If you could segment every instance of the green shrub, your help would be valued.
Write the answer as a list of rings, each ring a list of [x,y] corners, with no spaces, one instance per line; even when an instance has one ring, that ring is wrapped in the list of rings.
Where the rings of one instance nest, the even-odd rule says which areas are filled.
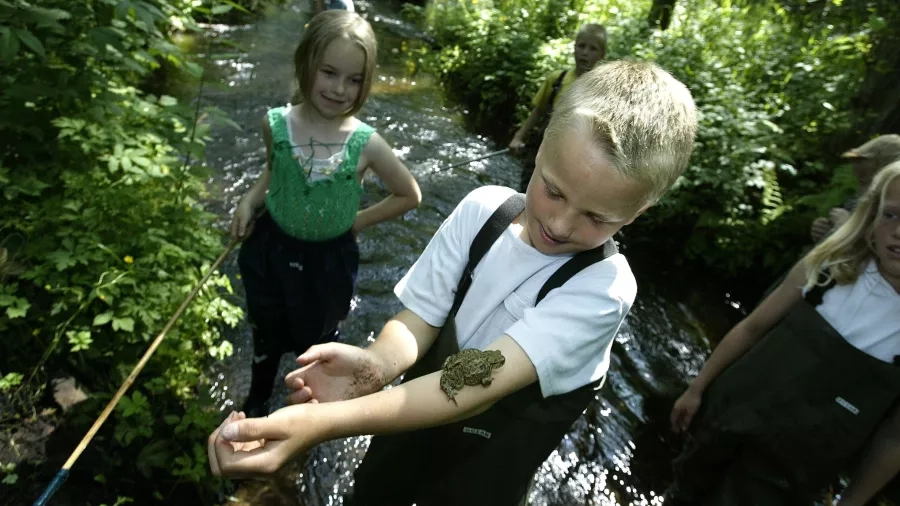
[[[224,248],[222,233],[213,228],[213,215],[204,209],[206,175],[197,162],[208,138],[209,120],[197,120],[194,109],[169,96],[147,95],[138,87],[163,64],[197,78],[202,69],[170,41],[173,33],[198,29],[193,16],[221,15],[231,8],[229,2],[203,5],[187,0],[44,0],[39,4],[0,1],[0,149],[0,314],[0,401],[5,405],[0,430],[10,432],[32,409],[51,374],[66,373],[75,376],[93,397],[73,420],[83,433],[134,367],[150,343]],[[238,324],[243,313],[226,298],[231,291],[227,277],[215,273],[166,337],[101,433],[91,446],[105,448],[97,473],[111,486],[108,500],[117,501],[115,481],[136,470],[153,479],[151,488],[169,491],[177,484],[189,483],[201,491],[210,487],[204,441],[220,417],[205,394],[210,366],[231,353],[231,345],[220,336],[222,328]],[[219,118],[216,110],[207,110],[202,118]]]
[[[885,15],[897,9],[888,2],[870,2],[870,9],[843,7],[835,0],[822,9],[783,5],[771,0],[749,2],[701,0],[679,1],[669,30],[652,32],[645,21],[650,2],[628,0],[536,3],[528,0],[484,1],[435,0],[422,16],[440,51],[421,48],[411,52],[417,66],[439,74],[450,98],[468,108],[473,125],[506,141],[515,125],[525,117],[540,79],[553,69],[572,65],[572,35],[581,22],[603,22],[609,33],[608,59],[630,58],[655,61],[689,86],[699,107],[700,128],[692,163],[671,193],[639,221],[630,238],[653,237],[655,249],[680,252],[674,260],[704,264],[715,276],[732,278],[753,269],[757,279],[776,275],[794,261],[808,241],[808,227],[814,216],[841,202],[854,187],[845,166],[835,173],[835,154],[828,141],[853,130],[857,118],[851,102],[865,75],[874,38],[886,33]]]

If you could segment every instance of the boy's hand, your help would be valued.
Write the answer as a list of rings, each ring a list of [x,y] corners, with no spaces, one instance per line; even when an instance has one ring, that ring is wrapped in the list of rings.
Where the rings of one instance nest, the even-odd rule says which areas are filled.
[[[339,343],[327,343],[314,346],[297,358],[296,362],[302,367],[288,374],[285,379],[285,384],[293,391],[286,400],[290,404],[298,404],[308,402],[330,402],[355,398],[375,392],[381,389],[386,382],[383,369],[369,351],[358,347]]]
[[[511,141],[508,146],[510,150],[514,153],[518,153],[525,147],[525,143],[519,136],[515,136]]]
[[[849,218],[850,212],[846,209],[837,207],[833,208],[829,211],[829,219],[833,225],[835,229],[841,226]]]
[[[245,198],[239,203],[232,220],[231,227],[231,235],[233,239],[242,240],[249,236],[253,229],[254,215],[254,209],[249,203],[248,199]]]
[[[833,223],[828,218],[820,217],[814,220],[811,227],[810,234],[811,237],[814,242],[818,242],[826,236],[833,228]]]
[[[318,430],[308,406],[290,406],[276,411],[265,418],[247,419],[243,413],[232,412],[229,416],[208,438],[208,455],[211,471],[214,475],[232,478],[250,477],[274,473],[293,457],[318,443]],[[296,428],[303,427],[303,431]]]
[[[691,423],[693,418],[700,407],[702,402],[702,393],[694,391],[693,389],[689,388],[678,398],[673,407],[670,417],[671,427],[674,433],[679,433],[687,431]]]

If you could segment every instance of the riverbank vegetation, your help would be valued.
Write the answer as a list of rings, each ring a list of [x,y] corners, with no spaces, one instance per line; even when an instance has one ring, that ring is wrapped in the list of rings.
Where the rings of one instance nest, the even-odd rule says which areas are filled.
[[[895,87],[899,59],[897,34],[888,27],[900,24],[900,5],[886,0],[861,2],[777,0],[655,0],[433,0],[426,9],[407,8],[411,18],[421,19],[436,43],[410,52],[413,67],[438,75],[448,98],[466,108],[471,125],[505,144],[530,107],[530,100],[542,78],[552,70],[572,65],[571,41],[580,23],[603,22],[609,33],[608,59],[632,58],[656,61],[690,87],[699,106],[701,123],[695,152],[688,170],[670,195],[626,233],[626,242],[651,254],[663,254],[690,271],[700,267],[751,301],[776,277],[786,270],[809,244],[809,226],[813,218],[824,214],[855,191],[850,170],[838,155],[878,134],[894,132],[900,125]],[[674,4],[666,30],[650,24]]]
[[[266,2],[211,0],[0,0],[0,161],[0,414],[0,495],[6,504],[29,504],[63,462],[28,463],[43,455],[28,443],[48,430],[71,435],[50,459],[69,454],[180,303],[225,247],[225,239],[202,202],[207,197],[204,147],[211,124],[222,117],[213,109],[200,109],[157,91],[166,87],[159,79],[177,75],[196,83],[205,69],[175,42],[182,36],[205,32],[201,23],[252,19],[252,9],[264,9]],[[64,488],[56,498],[77,504],[122,503],[137,497],[205,497],[211,488],[203,440],[220,417],[205,394],[211,364],[232,352],[220,331],[243,318],[226,277],[217,273],[187,309],[72,472],[80,483],[93,483],[90,493]],[[73,376],[90,397],[63,417],[50,406],[52,379]]]

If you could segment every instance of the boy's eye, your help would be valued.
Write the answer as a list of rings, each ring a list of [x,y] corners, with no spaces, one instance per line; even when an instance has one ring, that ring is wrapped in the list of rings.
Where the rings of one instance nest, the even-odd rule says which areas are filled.
[[[882,215],[882,218],[886,220],[892,220],[897,218],[898,217],[897,213],[889,211],[884,211]]]
[[[554,190],[549,187],[545,187],[545,191],[547,196],[552,199],[557,199],[561,198],[561,194],[560,194]]]
[[[351,79],[351,82],[354,84],[362,84],[363,80],[363,78],[361,77],[355,77]]]
[[[595,215],[590,215],[588,216],[591,222],[595,225],[600,226],[606,223],[604,220],[599,217]]]

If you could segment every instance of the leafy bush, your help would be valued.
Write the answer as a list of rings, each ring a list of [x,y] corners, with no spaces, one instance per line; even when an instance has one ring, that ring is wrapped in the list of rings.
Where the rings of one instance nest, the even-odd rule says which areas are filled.
[[[224,247],[221,234],[213,228],[213,215],[203,209],[206,176],[197,165],[186,161],[202,157],[209,125],[194,118],[194,109],[170,97],[142,93],[140,85],[163,64],[197,78],[202,69],[170,41],[173,32],[199,29],[193,17],[226,14],[231,2],[208,4],[186,0],[42,0],[38,6],[22,0],[0,1],[0,145],[0,311],[0,403],[4,404],[0,428],[9,432],[36,403],[50,374],[62,372],[75,376],[93,394],[89,405],[74,420],[83,432],[133,368],[149,344]],[[104,482],[123,477],[122,469],[137,469],[160,491],[181,483],[209,486],[204,440],[220,417],[203,394],[210,365],[231,353],[231,345],[219,335],[224,325],[234,325],[242,318],[241,310],[226,299],[231,290],[227,277],[215,273],[168,335],[107,424],[112,440],[97,437],[91,445],[108,447],[98,472]],[[213,109],[201,117],[217,118]]]
[[[572,65],[571,38],[579,24],[590,21],[603,23],[609,31],[608,59],[629,58],[656,61],[690,87],[700,110],[700,130],[690,168],[660,205],[641,219],[629,238],[653,237],[654,249],[683,252],[676,260],[708,265],[714,275],[733,278],[753,269],[757,279],[776,275],[794,261],[808,240],[808,227],[814,216],[841,202],[854,189],[845,167],[833,171],[837,153],[828,141],[852,130],[858,118],[851,102],[865,75],[874,39],[887,33],[884,16],[897,10],[886,2],[870,2],[870,9],[844,8],[839,2],[828,2],[823,11],[782,5],[770,0],[751,2],[701,0],[678,3],[672,23],[667,31],[651,31],[646,20],[650,2],[628,0],[535,3],[528,0],[482,1],[435,0],[423,15],[440,51],[421,48],[412,53],[417,65],[440,75],[450,98],[464,104],[477,127],[499,135],[505,143],[514,124],[524,119],[540,79],[553,69]]]

